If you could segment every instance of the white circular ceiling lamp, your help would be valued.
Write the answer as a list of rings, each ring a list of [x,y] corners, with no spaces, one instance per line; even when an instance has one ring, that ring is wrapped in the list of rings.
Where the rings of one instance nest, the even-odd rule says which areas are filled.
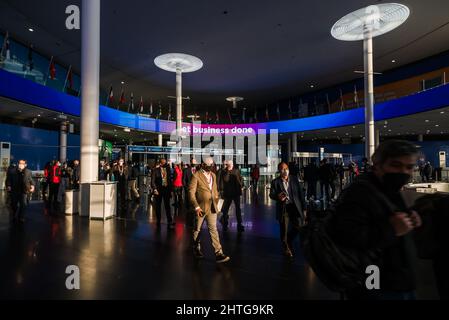
[[[344,16],[334,24],[331,30],[331,34],[335,39],[343,41],[359,41],[363,40],[364,46],[364,53],[365,103],[365,135],[366,139],[365,146],[365,155],[370,160],[376,148],[375,135],[374,108],[374,82],[373,49],[373,38],[380,36],[394,30],[403,24],[410,17],[410,10],[407,6],[397,3],[381,3],[383,4],[372,5],[355,11]]]
[[[373,5],[355,11],[345,16],[336,22],[332,28],[331,33],[334,38],[344,41],[357,41],[364,40],[367,33],[371,33],[372,38],[385,34],[401,26],[410,16],[410,9],[404,5],[396,3],[387,3],[383,4]]]

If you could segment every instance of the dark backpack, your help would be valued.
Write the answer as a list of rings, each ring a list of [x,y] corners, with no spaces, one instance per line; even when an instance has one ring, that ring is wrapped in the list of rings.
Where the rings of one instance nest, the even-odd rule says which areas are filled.
[[[303,253],[307,261],[317,276],[328,289],[335,292],[344,293],[349,290],[363,286],[366,280],[365,268],[369,265],[378,264],[380,251],[376,250],[361,252],[353,248],[348,248],[335,243],[328,231],[332,218],[336,214],[334,206],[322,212],[309,212],[309,223],[302,229],[301,240]],[[394,210],[393,206],[388,199],[373,186],[367,182],[359,181],[381,200],[385,205]]]
[[[323,213],[310,219],[308,224],[302,228],[301,240],[303,252],[307,262],[324,285],[330,290],[341,293],[353,288],[359,287],[363,283],[365,275],[360,270],[361,264],[357,254],[351,250],[337,245],[331,238],[327,230],[327,225],[332,217],[335,213],[333,209],[328,209]]]

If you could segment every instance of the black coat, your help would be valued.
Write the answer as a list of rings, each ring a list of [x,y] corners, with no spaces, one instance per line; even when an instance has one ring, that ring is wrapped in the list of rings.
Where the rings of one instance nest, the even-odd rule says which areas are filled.
[[[388,186],[383,185],[374,174],[368,173],[360,176],[347,188],[342,193],[335,206],[335,213],[330,221],[328,230],[334,240],[341,245],[357,250],[362,258],[369,252],[376,252],[378,257],[373,261],[381,269],[380,285],[382,290],[389,291],[413,291],[415,287],[415,272],[414,267],[416,256],[412,233],[402,237],[397,237],[389,219],[395,212],[406,212],[407,209],[399,191],[389,191]]]
[[[154,168],[152,171],[151,180],[151,184],[152,190],[159,190],[163,188],[162,181],[163,181],[162,176],[162,171],[161,167],[157,167],[159,168]],[[170,167],[167,166],[165,169],[166,169],[167,177],[167,187],[164,188],[167,189],[171,190],[172,184],[172,179]]]
[[[224,198],[231,198],[243,195],[242,194],[243,180],[239,170],[235,168],[231,170],[223,169],[218,172],[218,190]]]
[[[182,180],[183,186],[184,188],[188,188],[191,180],[193,176],[192,172],[192,168],[190,167],[183,169],[183,175]],[[198,171],[200,170],[199,166],[196,166],[196,171]]]
[[[299,214],[300,222],[302,226],[305,222],[305,216],[304,211],[306,207],[304,193],[303,188],[296,176],[289,176],[289,188],[288,193]],[[276,201],[276,219],[280,220],[284,212],[284,205],[279,199],[279,195],[285,191],[281,176],[271,181],[270,195],[269,195],[272,200]]]
[[[31,186],[34,186],[34,184],[31,171],[25,168],[22,172],[17,168],[8,172],[6,182],[6,187],[10,188],[13,195],[27,194],[30,192]]]

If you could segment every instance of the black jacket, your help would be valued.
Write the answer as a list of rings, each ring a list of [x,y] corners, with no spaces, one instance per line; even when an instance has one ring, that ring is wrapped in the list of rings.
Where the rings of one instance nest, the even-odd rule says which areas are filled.
[[[313,164],[308,164],[304,169],[304,180],[307,182],[315,182],[317,181],[319,176],[318,177],[319,170],[317,166]]]
[[[183,171],[183,175],[182,180],[183,186],[184,188],[188,188],[193,175],[192,173],[192,169],[189,165],[189,167],[184,169]],[[200,167],[198,166],[196,166],[196,171],[199,171],[200,169]]]
[[[335,212],[329,225],[329,232],[334,240],[341,245],[357,250],[362,257],[369,252],[377,252],[377,257],[373,262],[380,268],[381,274],[380,279],[381,289],[387,291],[411,291],[415,289],[415,272],[414,268],[416,256],[413,240],[411,234],[401,237],[397,237],[393,228],[389,221],[394,212],[408,212],[400,192],[389,190],[388,186],[383,185],[374,174],[368,173],[360,176],[347,188],[342,193],[335,206]]]
[[[218,176],[218,190],[224,198],[231,198],[242,195],[243,179],[240,172],[236,167],[231,170],[224,169],[219,171]]]
[[[296,176],[289,176],[289,188],[288,192],[290,199],[294,204],[300,216],[299,217],[302,226],[305,222],[305,218],[304,211],[306,207],[305,200],[303,188]],[[276,201],[276,219],[280,220],[283,214],[285,205],[279,201],[279,195],[283,192],[285,192],[283,182],[281,177],[278,177],[271,182],[270,195],[269,195],[272,200]]]
[[[31,186],[34,186],[34,184],[31,171],[25,168],[22,172],[17,169],[9,171],[7,175],[5,186],[11,188],[11,192],[13,195],[28,194],[30,191]]]
[[[153,190],[160,190],[163,188],[162,181],[163,181],[162,176],[162,171],[161,167],[157,167],[159,168],[155,168],[152,170],[151,181],[151,186]],[[167,185],[165,189],[171,190],[172,184],[172,180],[171,171],[169,165],[164,168],[166,169],[167,177]]]

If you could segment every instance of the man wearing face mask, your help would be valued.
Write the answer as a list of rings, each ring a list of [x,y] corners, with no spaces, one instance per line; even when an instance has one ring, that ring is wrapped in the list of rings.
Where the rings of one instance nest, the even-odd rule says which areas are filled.
[[[280,236],[283,248],[284,255],[288,258],[293,258],[293,242],[298,235],[301,227],[304,226],[306,219],[306,207],[303,189],[297,177],[291,175],[287,164],[283,162],[279,164],[278,168],[280,176],[272,181],[270,191],[270,198],[276,202],[276,218],[280,224]]]
[[[200,245],[200,234],[204,221],[206,221],[215,253],[217,263],[223,263],[228,261],[231,259],[224,254],[221,246],[217,228],[218,198],[217,179],[216,175],[212,172],[213,162],[213,158],[207,158],[202,165],[201,170],[196,172],[192,178],[189,187],[189,196],[191,205],[195,208],[196,215],[195,219],[193,235],[194,247],[194,254],[197,259],[200,259],[204,257]]]
[[[113,171],[114,179],[117,183],[118,195],[117,199],[118,205],[119,208],[124,209],[126,205],[126,197],[128,182],[128,168],[125,164],[125,163],[124,159],[119,159],[118,164],[114,167]]]
[[[407,209],[406,205],[401,196],[400,190],[410,181],[418,158],[418,149],[414,144],[406,141],[390,140],[381,144],[372,157],[373,165],[372,171],[359,176],[340,196],[335,207],[335,212],[329,224],[329,233],[334,241],[345,247],[355,250],[360,260],[368,265],[360,265],[360,272],[364,273],[369,264],[379,266],[380,274],[380,290],[368,290],[363,286],[346,292],[349,299],[372,300],[415,300],[415,264],[416,254],[411,232],[421,226],[421,217],[415,212]]]
[[[233,202],[235,206],[237,222],[238,223],[237,228],[238,232],[244,232],[244,228],[242,218],[240,203],[240,198],[242,194],[243,183],[243,179],[238,169],[234,167],[233,160],[225,161],[225,168],[219,171],[218,176],[218,185],[219,191],[221,195],[224,200],[223,208],[222,209],[223,215],[220,221],[223,227],[223,231],[227,231],[229,218],[228,212]]]
[[[161,224],[162,206],[162,202],[164,203],[165,211],[167,219],[167,229],[174,229],[174,225],[173,218],[171,212],[170,200],[171,196],[172,186],[172,177],[170,168],[167,164],[167,160],[162,158],[160,161],[160,166],[152,170],[151,185],[153,192],[155,200],[155,206],[157,221],[157,227],[160,228]]]
[[[19,160],[18,166],[16,170],[12,171],[7,175],[6,184],[7,191],[10,192],[11,200],[11,206],[13,217],[13,221],[17,220],[16,216],[18,213],[18,218],[19,222],[23,223],[25,218],[25,210],[28,202],[27,199],[29,194],[34,192],[34,183],[32,179],[31,171],[26,168],[26,160]]]

